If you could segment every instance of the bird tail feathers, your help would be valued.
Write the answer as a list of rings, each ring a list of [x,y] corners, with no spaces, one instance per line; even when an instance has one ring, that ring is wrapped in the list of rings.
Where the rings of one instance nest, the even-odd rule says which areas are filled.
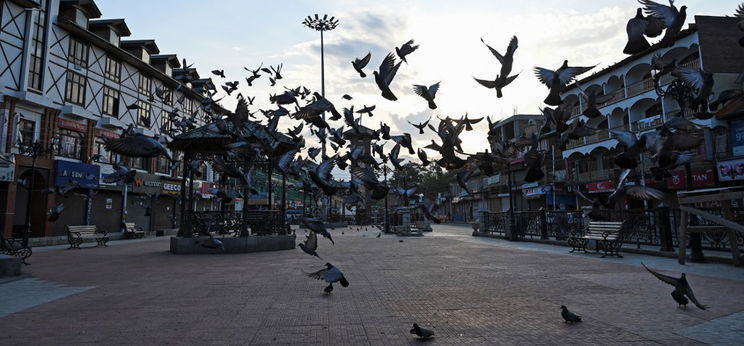
[[[349,286],[349,282],[347,281],[345,277],[343,277],[339,280],[342,286],[343,287],[347,287]]]

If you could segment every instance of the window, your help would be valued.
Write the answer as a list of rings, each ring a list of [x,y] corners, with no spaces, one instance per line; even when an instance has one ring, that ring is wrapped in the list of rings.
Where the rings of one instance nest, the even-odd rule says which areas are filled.
[[[84,105],[85,100],[86,78],[82,75],[68,70],[67,79],[65,95],[65,100],[72,103],[79,105]]]
[[[150,78],[140,74],[138,89],[140,93],[145,95],[149,97],[151,94],[152,85],[152,81]]]
[[[43,72],[43,57],[45,49],[45,43],[44,43],[46,23],[46,15],[47,1],[42,1],[40,9],[33,24],[31,46],[30,48],[31,52],[29,63],[29,70],[28,87],[33,89],[40,90],[43,88],[42,82]]]
[[[130,166],[132,168],[142,170],[148,170],[148,166],[150,159],[148,158],[139,157],[129,158]]]
[[[111,163],[117,162],[118,159],[118,155],[114,153],[107,150],[105,146],[105,140],[101,137],[97,137],[94,144],[93,149],[93,155],[99,155],[95,160],[95,162],[112,164]]]
[[[120,74],[121,66],[119,61],[111,57],[107,56],[106,61],[106,66],[105,77],[115,82],[120,82]]]
[[[27,119],[20,119],[18,126],[18,134],[19,136],[18,141],[24,146],[28,147],[32,145],[35,139],[35,122]]]
[[[138,113],[138,117],[137,121],[138,125],[143,126],[147,128],[150,128],[152,124],[151,121],[151,106],[149,103],[142,101],[137,101],[137,105],[139,106]]]
[[[170,116],[170,113],[164,110],[162,113],[161,118],[161,129],[160,127],[161,132],[168,132],[172,130],[173,128],[173,123]]]
[[[170,166],[170,161],[164,156],[162,155],[157,157],[156,162],[156,172],[161,173],[167,174],[171,172],[169,172]]]
[[[105,86],[103,94],[104,94],[103,99],[102,111],[104,114],[112,116],[118,118],[119,114],[119,92],[112,88]]]
[[[162,90],[163,90],[163,98],[162,102],[167,105],[172,105],[172,90],[164,86]]]
[[[74,37],[70,37],[69,54],[68,59],[71,63],[75,65],[83,68],[87,68],[88,53],[89,47],[87,44]]]
[[[182,112],[184,115],[191,116],[191,114],[193,106],[193,102],[191,99],[187,98],[185,98],[183,104]]]
[[[57,147],[57,155],[60,156],[69,158],[80,159],[81,155],[82,141],[83,134],[65,129],[59,129],[59,144]]]

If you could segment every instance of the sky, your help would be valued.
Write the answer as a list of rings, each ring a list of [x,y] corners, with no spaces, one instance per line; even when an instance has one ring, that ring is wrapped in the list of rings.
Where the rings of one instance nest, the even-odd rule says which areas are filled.
[[[422,135],[406,121],[420,123],[434,116],[459,117],[466,113],[471,117],[489,116],[495,120],[516,114],[537,114],[548,91],[536,78],[532,70],[535,65],[556,70],[566,58],[572,66],[599,65],[595,71],[625,58],[622,50],[626,41],[625,25],[640,5],[635,1],[524,0],[518,1],[390,1],[311,0],[293,1],[96,0],[104,18],[125,18],[132,35],[127,39],[155,39],[162,54],[176,54],[194,65],[202,77],[211,76],[218,87],[226,81],[240,80],[238,92],[256,98],[254,110],[275,108],[268,101],[268,96],[301,85],[320,92],[320,33],[300,24],[306,16],[326,13],[341,20],[337,28],[324,34],[326,97],[340,109],[352,106],[377,105],[373,118],[364,117],[363,125],[378,128],[381,121],[391,126],[393,134],[408,132],[414,136],[414,147],[428,143],[435,135],[430,132]],[[419,47],[400,68],[390,87],[399,99],[394,102],[382,98],[372,75],[386,54],[412,38]],[[497,98],[494,90],[481,87],[472,78],[494,79],[501,66],[480,39],[503,53],[513,35],[518,36],[519,46],[514,57],[513,73],[521,73],[514,82],[504,89],[504,98]],[[695,15],[732,15],[739,0],[677,0],[676,6],[688,5],[687,23],[692,23]],[[265,75],[248,88],[243,78],[249,75],[242,67],[256,69],[262,62],[265,66],[283,63],[282,78],[272,89]],[[483,121],[462,137],[464,151],[469,152],[481,151],[488,146],[486,138],[487,123]],[[437,109],[430,111],[425,100],[413,93],[412,84],[430,85],[442,81],[436,97]],[[361,58],[369,52],[373,54],[364,78],[360,78],[351,65],[353,58]],[[236,102],[234,94],[220,102],[231,110]],[[209,73],[214,69],[224,69],[227,78],[223,80]],[[341,98],[346,93],[354,99],[348,102]]]

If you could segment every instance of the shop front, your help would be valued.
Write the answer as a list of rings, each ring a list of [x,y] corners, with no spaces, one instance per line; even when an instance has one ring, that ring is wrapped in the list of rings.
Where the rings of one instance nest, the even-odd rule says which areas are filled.
[[[58,188],[76,184],[78,187],[64,194],[56,194],[56,204],[65,206],[58,220],[54,222],[53,231],[53,235],[57,236],[66,234],[65,225],[83,225],[92,224],[92,215],[93,195],[99,187],[100,167],[97,165],[93,165],[82,163],[63,160],[55,160],[55,172],[54,185]]]

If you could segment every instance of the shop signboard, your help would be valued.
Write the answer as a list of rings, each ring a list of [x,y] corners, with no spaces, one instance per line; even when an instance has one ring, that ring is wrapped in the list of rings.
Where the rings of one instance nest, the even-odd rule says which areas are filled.
[[[715,186],[715,175],[712,168],[700,168],[691,170],[692,182],[692,188],[701,188]],[[686,170],[679,170],[677,171],[670,172],[671,176],[666,179],[668,189],[686,189],[687,187]]]
[[[719,181],[723,182],[728,181],[744,180],[744,159],[737,159],[735,160],[721,161],[716,164],[717,172]]]
[[[87,130],[87,125],[83,123],[81,123],[67,119],[59,118],[58,121],[58,127],[74,131],[79,132],[85,133]]]
[[[208,182],[203,182],[201,186],[201,194],[202,198],[213,198],[214,194],[210,191],[213,188],[219,188],[219,185],[214,183]]]
[[[151,174],[138,171],[134,178],[132,186],[131,192],[135,193],[152,194],[157,194],[161,192],[162,186],[161,177],[158,175]]]
[[[595,182],[587,184],[587,187],[588,193],[602,193],[611,192],[615,190],[615,185],[613,181],[609,180],[607,181]]]
[[[545,186],[541,186],[523,189],[523,195],[526,197],[536,197],[547,194],[551,191],[551,187],[548,185],[543,185]]]
[[[161,176],[161,194],[168,195],[180,195],[181,191],[181,183],[179,180],[166,178]]]
[[[744,120],[737,120],[730,123],[731,138],[732,148],[732,152],[734,156],[740,156],[744,155]]]
[[[61,160],[56,160],[56,167],[55,186],[61,186],[73,181],[79,184],[81,188],[90,189],[98,189],[99,185],[100,166]]]

